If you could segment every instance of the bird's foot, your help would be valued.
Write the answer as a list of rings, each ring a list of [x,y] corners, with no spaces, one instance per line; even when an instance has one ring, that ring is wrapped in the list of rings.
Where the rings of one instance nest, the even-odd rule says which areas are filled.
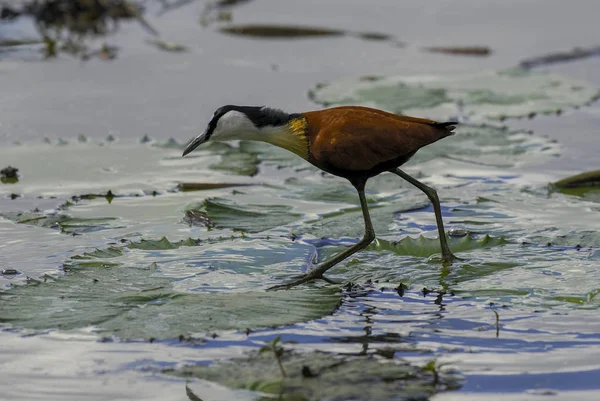
[[[458,262],[466,260],[456,256],[451,252],[444,252],[441,254],[435,254],[429,257],[429,262],[440,263],[446,267]]]
[[[314,273],[315,271],[310,272],[303,275],[299,278],[286,283],[267,288],[267,291],[285,290],[290,289],[296,286],[312,281],[320,279],[325,281],[330,284],[339,284],[339,283],[326,277],[321,273]]]
[[[451,252],[449,252],[447,253],[442,255],[442,264],[447,265],[451,265],[456,262],[459,262],[465,260],[456,256]]]

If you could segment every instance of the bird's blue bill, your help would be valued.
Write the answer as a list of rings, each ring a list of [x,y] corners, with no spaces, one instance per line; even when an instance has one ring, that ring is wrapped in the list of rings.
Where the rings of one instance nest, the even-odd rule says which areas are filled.
[[[192,140],[186,147],[183,152],[182,158],[184,156],[185,156],[191,152],[197,147],[203,143],[208,139],[207,136],[207,131],[204,131],[203,133]]]

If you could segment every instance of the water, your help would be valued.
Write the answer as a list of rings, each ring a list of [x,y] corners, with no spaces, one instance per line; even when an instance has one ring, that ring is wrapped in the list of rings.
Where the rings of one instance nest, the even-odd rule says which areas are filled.
[[[334,1],[296,4],[252,2],[233,10],[235,19],[296,25],[301,21],[314,26],[387,33],[406,42],[406,47],[348,37],[270,41],[222,36],[212,29],[192,29],[200,4],[151,19],[165,37],[192,48],[190,52],[165,55],[143,45],[136,27],[126,25],[113,40],[124,46],[122,56],[110,64],[94,61],[82,65],[67,58],[45,63],[0,59],[4,91],[17,97],[2,97],[0,163],[19,167],[19,183],[0,185],[1,269],[17,269],[18,274],[0,276],[3,331],[0,335],[1,386],[3,399],[187,399],[182,372],[208,378],[199,366],[218,366],[234,357],[243,360],[279,335],[288,351],[324,351],[366,362],[373,357],[411,368],[410,387],[436,400],[469,399],[521,400],[543,395],[557,399],[597,399],[598,351],[600,343],[599,288],[600,237],[597,232],[598,197],[550,193],[546,184],[574,173],[597,168],[594,129],[600,115],[597,103],[581,107],[586,99],[565,102],[561,115],[462,125],[457,134],[419,152],[405,169],[439,190],[446,228],[469,234],[449,238],[453,251],[464,260],[445,268],[437,260],[438,245],[434,216],[424,196],[392,174],[369,180],[367,191],[378,242],[331,270],[330,278],[358,285],[337,294],[340,287],[319,283],[287,292],[267,293],[263,290],[303,272],[315,258],[322,259],[355,242],[363,230],[355,190],[342,180],[323,175],[288,153],[260,144],[243,143],[203,148],[182,160],[181,148],[221,103],[263,103],[291,110],[317,108],[305,94],[319,82],[333,82],[342,76],[448,74],[510,68],[526,57],[570,47],[594,45],[586,28],[596,7],[594,1],[577,9],[558,2],[519,3],[519,20],[510,4],[474,8],[467,2],[421,9],[417,3],[406,2],[402,15],[391,14],[397,3],[382,1],[365,11],[363,2],[345,3],[344,13]],[[255,380],[263,384],[280,381],[275,358],[238,381],[210,378],[221,383],[191,380],[187,386],[202,399],[252,399],[256,395],[231,389]],[[542,68],[569,80],[581,80],[591,94],[600,83],[596,58]],[[472,44],[473,36],[494,50],[491,57],[481,59],[426,53],[420,47],[444,44]],[[187,192],[177,191],[180,182],[253,184]],[[553,20],[567,12],[578,15],[582,22],[565,31],[548,29]],[[432,386],[433,374],[422,368],[433,361],[442,381]],[[501,32],[479,22],[491,19],[512,28]],[[308,363],[289,354],[289,369]],[[186,221],[189,209],[205,217]],[[266,379],[251,376],[275,368]],[[542,7],[549,18],[533,18]],[[394,389],[398,398],[414,394]],[[155,141],[140,141],[146,133]],[[360,395],[360,385],[348,389]]]

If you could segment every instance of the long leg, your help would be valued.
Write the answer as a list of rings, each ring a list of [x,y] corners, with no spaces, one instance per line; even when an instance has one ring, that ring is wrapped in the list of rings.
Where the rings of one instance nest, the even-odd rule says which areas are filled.
[[[307,273],[299,279],[285,284],[279,285],[269,288],[269,290],[288,289],[301,284],[317,279],[323,279],[329,282],[323,275],[324,273],[335,265],[362,249],[368,246],[375,238],[375,234],[370,217],[364,190],[364,185],[357,187],[358,192],[365,225],[365,233],[362,239],[354,245],[337,254],[320,264],[314,269]]]
[[[443,261],[447,263],[451,263],[459,258],[453,255],[448,245],[444,228],[439,199],[436,191],[432,188],[426,185],[397,168],[389,171],[399,176],[424,192],[432,203],[435,215],[440,241],[442,253]]]

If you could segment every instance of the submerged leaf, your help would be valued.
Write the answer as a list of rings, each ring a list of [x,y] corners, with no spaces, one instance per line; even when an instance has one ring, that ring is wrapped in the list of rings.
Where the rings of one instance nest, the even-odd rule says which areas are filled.
[[[253,390],[275,395],[281,400],[367,400],[371,401],[384,400],[408,400],[425,399],[440,391],[455,390],[461,387],[461,378],[444,372],[437,372],[437,381],[430,370],[401,361],[383,361],[372,355],[357,357],[341,357],[319,352],[301,353],[286,351],[280,357],[287,375],[283,380],[278,365],[272,353],[256,352],[246,359],[238,359],[230,362],[212,366],[196,365],[165,371],[165,373],[178,376],[199,378],[215,382],[233,388]]]

